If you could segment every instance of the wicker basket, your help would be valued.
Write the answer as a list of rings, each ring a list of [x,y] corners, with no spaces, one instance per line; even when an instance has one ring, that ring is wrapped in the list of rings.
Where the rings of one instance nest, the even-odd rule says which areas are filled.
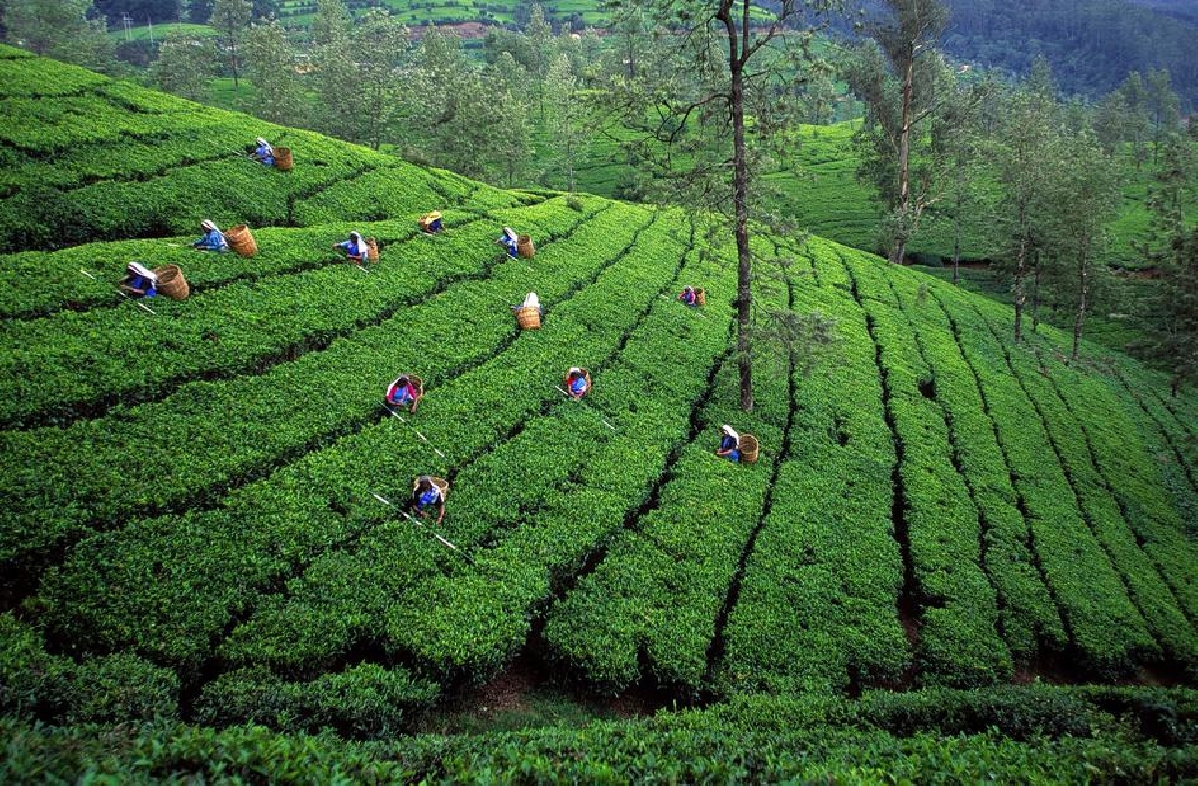
[[[531,236],[527,235],[519,235],[517,247],[519,256],[525,259],[532,259],[535,254],[535,247]]]
[[[176,265],[171,264],[154,268],[153,272],[158,278],[157,289],[164,295],[175,300],[184,300],[190,295],[190,288],[180,268]]]
[[[364,240],[367,246],[367,260],[370,262],[378,262],[380,254],[377,238],[369,237]]]
[[[243,224],[234,227],[224,233],[226,240],[231,248],[240,256],[249,258],[255,256],[257,252],[257,245],[247,225]]]
[[[695,289],[695,304],[698,306],[705,306],[706,302],[705,290],[701,287]]]
[[[531,330],[540,329],[541,323],[540,312],[538,308],[529,306],[516,309],[515,314],[519,327],[523,330]]]
[[[757,438],[749,434],[744,434],[739,436],[738,447],[741,461],[747,463],[754,463],[758,460],[759,446]]]
[[[449,491],[449,482],[446,480],[437,476],[429,476],[434,486],[440,490],[443,502],[447,498]],[[413,481],[413,491],[415,491],[419,484],[419,477]]]
[[[591,391],[592,387],[591,377],[588,370],[584,368],[581,369],[586,383],[586,389],[582,395],[584,396]],[[569,378],[569,373],[568,371],[564,377],[564,387],[568,394],[570,385]]]
[[[273,149],[274,151],[275,167],[279,170],[284,172],[293,170],[294,163],[291,149],[287,147],[277,147]]]

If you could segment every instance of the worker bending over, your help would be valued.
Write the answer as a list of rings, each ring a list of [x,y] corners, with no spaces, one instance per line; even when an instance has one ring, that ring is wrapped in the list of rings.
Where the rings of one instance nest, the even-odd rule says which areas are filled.
[[[341,249],[346,253],[348,261],[354,262],[360,265],[368,261],[369,248],[363,239],[360,233],[356,231],[351,231],[349,239],[346,241],[332,245],[334,249]]]
[[[157,293],[157,276],[138,262],[132,262],[127,266],[125,278],[119,283],[119,289],[125,293],[134,297],[154,297]]]
[[[437,508],[436,524],[440,524],[445,514],[445,503],[444,494],[433,482],[430,476],[421,476],[415,481],[408,509],[409,511],[424,518],[429,516],[431,509]]]
[[[511,307],[513,312],[517,312],[527,308],[533,308],[537,309],[539,315],[543,317],[543,306],[541,306],[539,299],[535,292],[529,292],[521,305]]]
[[[423,231],[430,234],[435,234],[443,230],[442,215],[440,212],[434,211],[423,216],[419,222]]]
[[[739,448],[739,434],[727,424],[722,426],[723,435],[720,443],[715,455],[733,462],[739,462],[740,455]]]
[[[273,166],[275,162],[273,148],[264,138],[258,137],[256,141],[257,146],[255,151],[251,157],[259,161],[265,165]]]
[[[505,247],[510,258],[515,259],[518,255],[518,249],[519,239],[514,230],[509,227],[503,227],[503,234],[496,242]]]
[[[693,307],[697,305],[697,296],[693,287],[688,284],[678,296],[678,300],[687,306]]]
[[[410,413],[415,413],[419,400],[419,392],[407,374],[402,374],[389,386],[386,396],[387,403],[394,406],[408,407]]]
[[[229,249],[228,243],[224,235],[215,224],[215,223],[208,219],[204,219],[201,223],[204,234],[201,238],[193,242],[193,247],[199,250],[224,252]]]
[[[589,390],[589,385],[585,371],[577,367],[572,367],[567,374],[567,391],[570,396],[576,400],[580,400]]]

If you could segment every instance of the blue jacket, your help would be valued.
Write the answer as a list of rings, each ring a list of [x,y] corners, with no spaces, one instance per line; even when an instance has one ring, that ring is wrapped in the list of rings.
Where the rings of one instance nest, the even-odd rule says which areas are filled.
[[[131,274],[126,280],[126,284],[133,289],[144,290],[142,297],[150,298],[156,296],[156,287],[155,283],[152,279],[136,274]]]
[[[259,144],[255,152],[255,157],[259,159],[263,164],[270,165],[274,164],[273,150],[268,144]]]
[[[363,239],[360,244],[351,239],[338,244],[337,245],[345,250],[348,256],[357,258],[364,261],[367,259],[368,251],[368,247]]]
[[[193,243],[193,246],[200,249],[209,250],[223,251],[228,249],[228,244],[223,234],[217,229],[207,231],[203,237]]]

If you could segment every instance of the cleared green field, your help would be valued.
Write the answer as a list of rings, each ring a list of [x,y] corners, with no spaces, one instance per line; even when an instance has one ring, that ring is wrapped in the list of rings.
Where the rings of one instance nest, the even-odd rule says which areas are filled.
[[[1170,397],[1163,377],[1092,345],[1081,367],[1060,362],[1068,336],[1047,328],[1026,346],[1009,346],[1010,309],[836,242],[756,233],[758,260],[789,259],[775,287],[757,292],[761,304],[834,318],[838,345],[812,369],[777,346],[757,350],[754,412],[737,409],[731,302],[736,290],[732,240],[680,210],[539,192],[505,192],[320,136],[265,125],[0,48],[9,114],[0,132],[21,167],[5,168],[2,237],[10,250],[40,236],[65,247],[0,255],[4,382],[0,430],[0,712],[53,723],[117,723],[131,718],[388,737],[525,660],[590,696],[650,691],[680,703],[794,694],[859,713],[861,692],[940,686],[997,690],[1001,700],[963,693],[997,719],[1011,683],[1036,677],[1109,683],[1153,679],[1192,686],[1198,665],[1196,549],[1198,399]],[[984,732],[959,725],[865,736],[828,749],[829,772],[866,765],[850,751],[875,750],[918,775],[941,765],[916,758],[947,734]],[[194,287],[187,301],[154,298],[150,315],[111,289],[129,260],[179,264]],[[958,743],[980,759],[1016,769],[1027,756],[1065,777],[1089,754],[1027,749],[993,732]],[[184,234],[203,217],[253,226],[260,251],[251,259],[192,251]],[[405,500],[417,474],[449,479],[448,513],[434,535],[377,499]],[[668,726],[700,729],[700,747],[730,718],[716,711],[656,727],[594,731],[624,761],[620,734],[648,735],[656,751],[685,751]],[[401,370],[420,374],[428,392],[416,415],[391,417],[380,397]],[[475,766],[521,767],[519,757],[449,744],[439,776],[452,780]],[[354,227],[382,241],[382,260],[364,274],[328,248]],[[297,168],[286,174],[240,158],[240,150],[258,134],[293,147]],[[722,423],[759,437],[763,453],[753,465],[714,457]],[[520,332],[508,307],[532,289],[546,307],[541,330]],[[505,225],[537,240],[535,259],[508,259],[493,242]],[[556,390],[573,365],[589,368],[595,389],[580,403]],[[750,724],[799,712],[761,701],[735,745],[753,747]],[[775,761],[741,772],[746,779],[822,772]],[[545,772],[571,742],[550,736],[530,771]],[[445,211],[445,234],[420,234],[414,219],[433,207]],[[688,282],[707,289],[707,307],[690,311],[673,297]],[[59,743],[10,723],[28,756]],[[1111,762],[1153,761],[1131,738]],[[1193,761],[1162,752],[1159,772],[1186,773]],[[412,741],[413,772],[425,772],[428,744]],[[1192,707],[1188,691],[1167,699]]]

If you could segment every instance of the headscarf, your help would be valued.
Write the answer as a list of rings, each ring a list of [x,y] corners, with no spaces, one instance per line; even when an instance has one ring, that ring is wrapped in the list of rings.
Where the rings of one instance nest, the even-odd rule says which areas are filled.
[[[140,276],[147,278],[156,284],[158,280],[157,275],[139,263],[137,262],[130,262],[127,267],[127,269]]]
[[[539,299],[535,292],[530,292],[525,299],[522,307],[529,308],[539,308],[540,304]]]
[[[204,219],[201,223],[202,228],[209,231],[218,229],[214,222],[209,219]]]
[[[508,227],[504,227],[503,230],[505,236],[513,240],[518,240],[518,236],[512,228]]]
[[[270,146],[268,142],[263,138],[262,137],[258,137],[256,141],[258,145],[265,145],[268,147]]]
[[[739,434],[729,425],[726,424],[722,426],[723,432],[734,439],[739,440]]]
[[[361,234],[357,231],[350,231],[350,239],[358,241],[360,243],[362,238]]]

